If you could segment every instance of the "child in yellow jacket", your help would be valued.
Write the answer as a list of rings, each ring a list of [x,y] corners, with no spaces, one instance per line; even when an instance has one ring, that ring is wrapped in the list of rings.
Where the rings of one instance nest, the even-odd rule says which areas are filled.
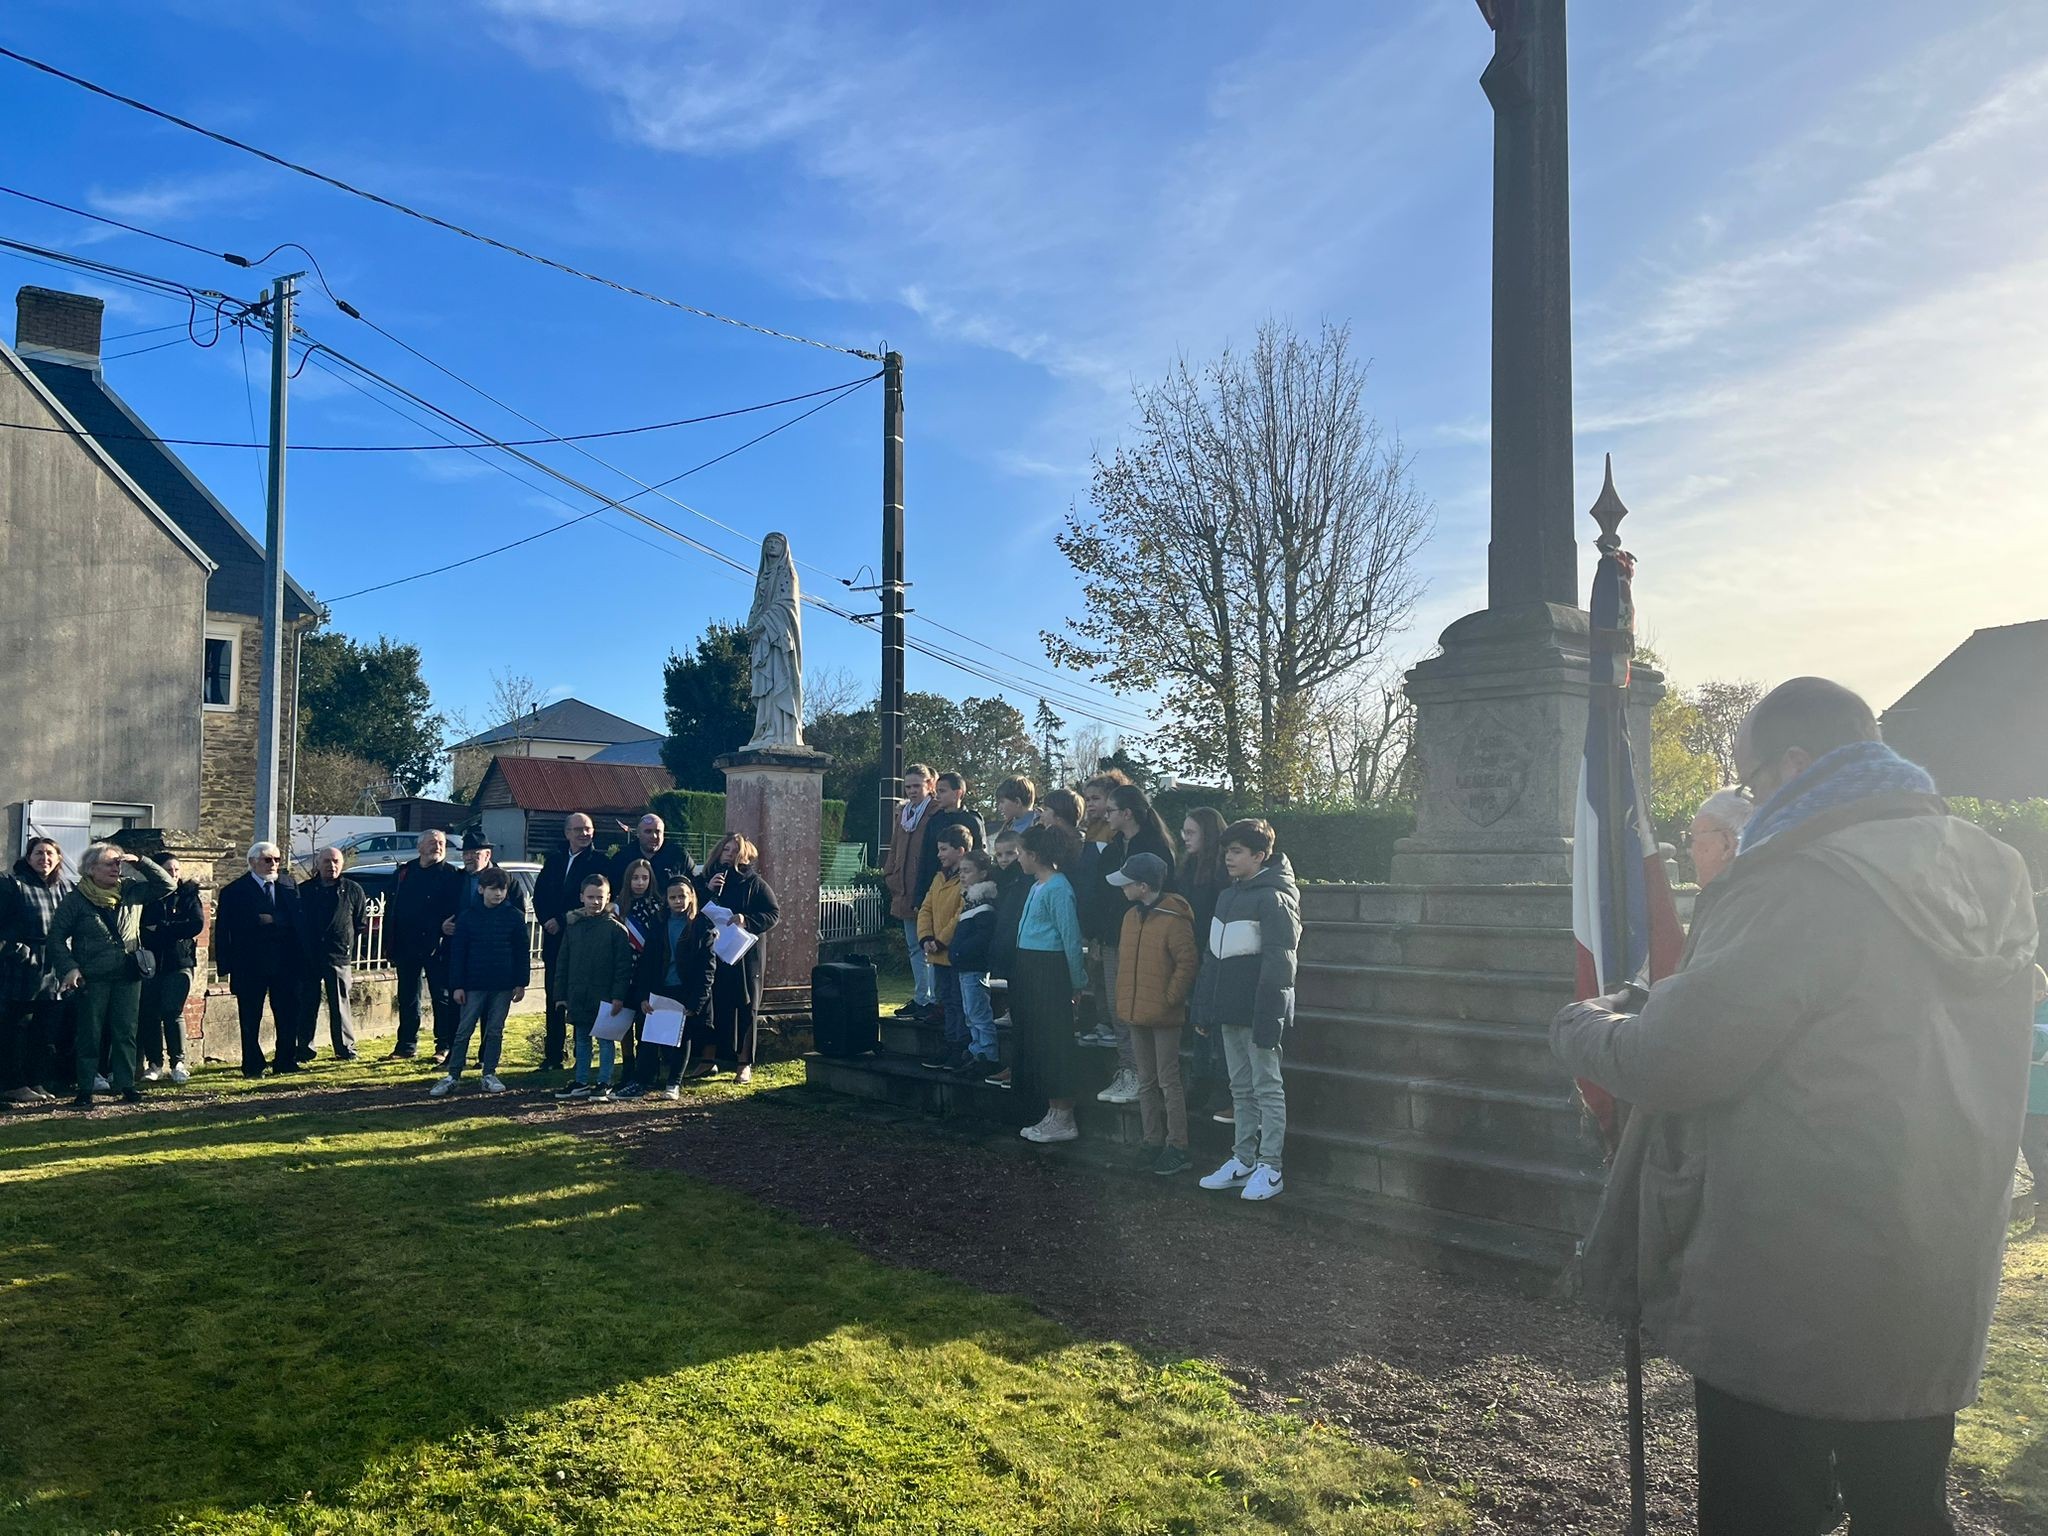
[[[1116,1016],[1130,1026],[1138,1078],[1143,1140],[1139,1153],[1141,1164],[1166,1177],[1189,1168],[1185,1095],[1181,1074],[1180,1043],[1199,963],[1199,952],[1194,941],[1192,908],[1182,896],[1165,891],[1168,869],[1157,854],[1138,852],[1105,879],[1122,890],[1127,906],[1121,929],[1116,976]]]
[[[952,964],[949,948],[964,905],[963,862],[973,845],[973,833],[963,825],[949,825],[939,829],[937,849],[940,871],[925,895],[918,912],[918,931],[921,945],[932,974],[934,987],[943,1011],[945,1049],[940,1060],[923,1063],[934,1070],[960,1071],[970,1054],[969,1034],[958,972]]]

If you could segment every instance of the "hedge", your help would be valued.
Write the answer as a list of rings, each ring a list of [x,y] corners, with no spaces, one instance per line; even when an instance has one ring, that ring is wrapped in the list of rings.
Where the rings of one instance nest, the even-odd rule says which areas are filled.
[[[2006,802],[1950,796],[1949,803],[1952,813],[1977,825],[2014,848],[2026,861],[2033,884],[2037,890],[2048,887],[2048,798]]]
[[[717,833],[726,826],[726,797],[723,793],[686,790],[671,790],[657,793],[649,801],[649,808],[661,816],[671,836],[680,841],[695,833]],[[842,841],[847,806],[842,800],[826,799],[822,802],[821,843],[827,847]]]
[[[1389,879],[1394,843],[1414,832],[1415,817],[1412,805],[1374,804],[1351,807],[1262,809],[1235,804],[1210,792],[1173,790],[1154,796],[1154,803],[1178,843],[1180,827],[1188,812],[1200,805],[1214,805],[1227,821],[1259,815],[1273,825],[1279,850],[1287,855],[1297,879],[1326,882],[1375,883]]]

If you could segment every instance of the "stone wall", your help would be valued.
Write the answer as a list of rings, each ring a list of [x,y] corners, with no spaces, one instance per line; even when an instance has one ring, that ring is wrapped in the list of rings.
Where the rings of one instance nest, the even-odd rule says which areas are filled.
[[[199,829],[204,837],[234,850],[219,870],[223,881],[242,873],[244,853],[254,838],[254,789],[257,772],[263,625],[256,617],[208,610],[206,620],[209,630],[236,628],[240,650],[232,709],[204,709],[200,781]],[[290,743],[296,734],[295,637],[288,633],[282,660],[284,757],[280,760],[280,800],[286,791],[290,773]]]
[[[239,1020],[236,1002],[223,982],[208,988],[188,1013],[188,1034],[202,1060],[236,1063],[240,1060]],[[396,1035],[396,977],[389,970],[359,976],[351,990],[352,1013],[360,1052],[366,1056],[385,1054],[382,1042]],[[508,1037],[520,1030],[539,1031],[545,1001],[538,968],[525,1000],[514,1005],[508,1025]],[[328,1034],[324,1010],[315,1031],[314,1047],[324,1059],[328,1051]],[[274,1052],[274,1041],[267,1012],[263,1038],[266,1058]],[[431,1036],[431,1011],[422,996],[422,1036]],[[430,1041],[423,1040],[422,1050],[431,1053]]]

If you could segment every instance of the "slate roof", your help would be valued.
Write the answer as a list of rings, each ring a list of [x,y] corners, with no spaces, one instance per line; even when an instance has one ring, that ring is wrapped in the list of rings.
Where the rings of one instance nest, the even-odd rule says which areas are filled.
[[[617,744],[659,738],[660,733],[573,698],[566,698],[546,706],[513,724],[501,725],[454,744],[457,749],[516,739]]]
[[[625,813],[643,809],[653,794],[675,788],[673,778],[663,769],[628,765],[508,756],[494,758],[472,803],[480,802],[493,775],[502,780],[516,808],[526,811],[555,812]]]
[[[211,610],[260,618],[263,613],[263,552],[261,544],[168,446],[140,439],[153,436],[153,429],[90,368],[69,365],[46,357],[33,356],[22,359],[43,385],[152,501],[217,566],[208,583],[207,604]],[[285,599],[287,621],[311,616],[314,601],[287,573]]]
[[[1977,630],[1882,715],[1883,737],[1899,751],[1930,769],[1943,793],[1997,799],[2048,796],[2048,619]]]
[[[659,736],[640,740],[624,742],[603,748],[586,760],[593,763],[647,766],[662,766],[661,749],[665,742]]]

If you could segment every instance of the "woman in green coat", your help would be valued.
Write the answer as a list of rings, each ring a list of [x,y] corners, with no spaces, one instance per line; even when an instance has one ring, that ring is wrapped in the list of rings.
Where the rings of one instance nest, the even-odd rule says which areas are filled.
[[[175,883],[158,865],[107,843],[94,843],[81,857],[78,882],[60,904],[49,928],[48,963],[65,994],[76,992],[76,1060],[79,1089],[73,1106],[90,1110],[102,1038],[111,1040],[110,1086],[127,1102],[140,1101],[135,1079],[137,1017],[144,962],[140,960],[142,908],[175,890]]]

